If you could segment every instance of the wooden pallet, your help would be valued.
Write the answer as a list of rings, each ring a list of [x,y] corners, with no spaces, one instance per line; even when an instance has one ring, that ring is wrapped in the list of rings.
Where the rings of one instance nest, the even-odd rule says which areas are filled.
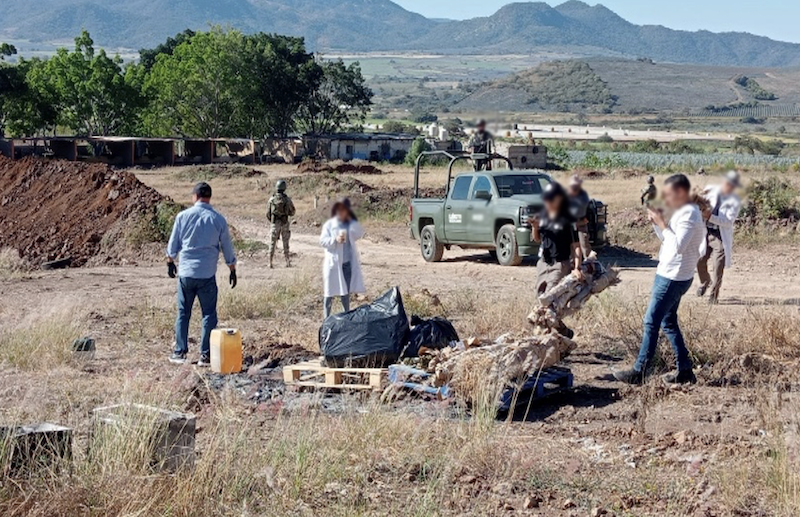
[[[323,366],[321,357],[320,359],[283,367],[283,377],[286,385],[324,389],[380,390],[382,386],[382,381],[388,370],[379,368],[334,368]]]

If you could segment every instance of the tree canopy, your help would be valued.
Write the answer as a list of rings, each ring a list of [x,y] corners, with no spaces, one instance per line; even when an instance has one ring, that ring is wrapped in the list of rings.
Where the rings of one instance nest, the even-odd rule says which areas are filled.
[[[97,50],[89,33],[85,31],[76,39],[74,50],[61,48],[49,59],[20,60],[15,64],[0,62],[0,130],[8,130],[16,136],[37,134],[57,126],[78,135],[95,136],[121,135],[207,137],[284,137],[297,130],[319,133],[334,132],[363,123],[373,97],[357,64],[346,65],[340,61],[321,61],[308,51],[302,38],[262,33],[246,35],[238,31],[216,27],[206,32],[184,31],[155,48],[140,50],[140,61],[126,64],[119,56],[110,57],[103,49]],[[14,46],[3,44],[0,48],[1,57],[15,54]]]

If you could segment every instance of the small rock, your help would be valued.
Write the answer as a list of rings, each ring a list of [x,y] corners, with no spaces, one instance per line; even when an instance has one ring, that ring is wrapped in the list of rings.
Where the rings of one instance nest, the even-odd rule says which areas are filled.
[[[570,499],[566,499],[568,500],[565,500],[562,506],[562,508],[566,510],[567,509],[575,508],[576,506],[576,504]]]
[[[498,494],[508,494],[512,493],[512,487],[510,483],[506,482],[502,482],[490,488],[492,492]]]
[[[672,436],[675,441],[678,445],[682,445],[686,443],[687,439],[687,435],[686,431],[681,431],[673,434]]]
[[[606,510],[602,508],[596,507],[591,510],[591,517],[599,517],[607,514]]]
[[[536,496],[533,497],[529,496],[524,499],[523,504],[523,508],[528,509],[538,508],[542,501],[540,497]]]
[[[116,200],[120,195],[120,191],[115,189],[109,192],[107,199],[110,201]]]
[[[503,504],[503,509],[507,511],[512,511],[515,509],[514,506],[507,502]]]
[[[470,475],[463,475],[457,480],[461,483],[467,484],[471,484],[475,483],[478,479],[474,476]]]

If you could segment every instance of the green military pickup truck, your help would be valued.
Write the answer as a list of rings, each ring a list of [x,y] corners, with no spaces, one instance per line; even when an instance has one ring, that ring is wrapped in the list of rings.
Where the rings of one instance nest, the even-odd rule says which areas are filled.
[[[454,155],[443,151],[432,151],[421,155],[416,163],[414,195],[410,207],[411,234],[420,244],[422,256],[427,262],[440,262],[446,249],[455,246],[465,249],[488,250],[502,266],[519,266],[524,256],[538,255],[538,246],[532,239],[532,231],[527,222],[529,216],[539,212],[542,208],[541,194],[546,186],[554,180],[542,171],[530,170],[514,171],[511,162],[503,156]],[[434,156],[445,157],[450,160],[444,199],[419,198],[419,177],[421,165],[425,158]],[[590,238],[594,247],[599,248],[606,244],[606,208],[600,201],[591,201],[588,214]],[[452,167],[461,160],[487,160],[503,160],[509,165],[507,170],[465,172],[454,176]]]

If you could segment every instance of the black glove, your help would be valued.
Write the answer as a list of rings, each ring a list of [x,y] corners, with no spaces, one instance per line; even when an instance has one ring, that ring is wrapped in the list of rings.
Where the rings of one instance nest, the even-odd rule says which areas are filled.
[[[231,270],[230,275],[229,282],[231,286],[231,289],[234,289],[237,285],[237,275],[236,270]]]
[[[174,262],[168,262],[168,276],[173,279],[177,277],[177,268]]]

